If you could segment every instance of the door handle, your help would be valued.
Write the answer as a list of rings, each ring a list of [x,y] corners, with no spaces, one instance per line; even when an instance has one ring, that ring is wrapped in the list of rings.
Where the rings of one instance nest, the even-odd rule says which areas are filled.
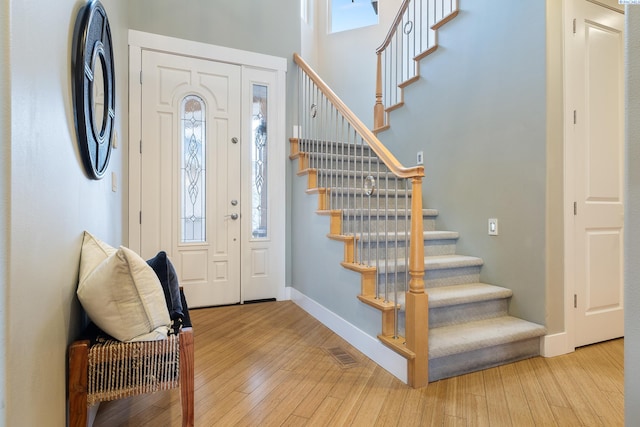
[[[233,220],[237,220],[239,216],[237,213],[232,213],[234,214],[226,215],[225,214],[225,218],[231,218]]]

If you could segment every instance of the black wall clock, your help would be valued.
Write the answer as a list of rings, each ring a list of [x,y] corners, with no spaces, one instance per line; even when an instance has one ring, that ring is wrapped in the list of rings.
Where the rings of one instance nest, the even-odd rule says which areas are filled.
[[[101,179],[107,169],[111,152],[111,141],[115,116],[115,88],[112,43],[108,19],[103,6],[99,1],[95,0],[90,2],[79,11],[76,21],[73,40],[72,71],[75,124],[80,152],[85,170],[91,179]]]

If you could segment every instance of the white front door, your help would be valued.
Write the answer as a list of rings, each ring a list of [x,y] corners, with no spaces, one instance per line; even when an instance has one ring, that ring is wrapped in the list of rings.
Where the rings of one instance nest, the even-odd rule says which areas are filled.
[[[151,51],[142,51],[142,69],[141,220],[141,255],[148,259],[161,250],[165,250],[174,264],[190,306],[195,307],[237,303],[241,301],[240,290],[240,164],[241,70],[239,66]]]
[[[129,30],[129,247],[148,259],[163,249],[175,265],[190,307],[221,305],[263,299],[285,299],[285,177],[287,144],[285,139],[286,59],[212,45]]]
[[[569,133],[573,147],[574,175],[566,178],[573,180],[576,203],[574,221],[575,276],[575,347],[622,336],[624,332],[623,276],[624,176],[624,108],[623,67],[624,19],[622,14],[586,1],[572,1],[575,33],[567,38],[568,69],[567,73],[568,97],[571,119],[575,123]]]

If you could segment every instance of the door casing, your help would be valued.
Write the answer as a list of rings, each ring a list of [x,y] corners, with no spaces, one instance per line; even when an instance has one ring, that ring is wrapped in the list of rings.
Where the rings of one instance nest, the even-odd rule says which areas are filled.
[[[253,70],[266,70],[272,74],[272,96],[277,99],[274,114],[277,118],[275,127],[270,132],[270,149],[273,154],[270,158],[270,185],[274,189],[286,188],[285,183],[286,156],[285,131],[286,73],[287,61],[283,58],[190,41],[133,30],[129,30],[129,82],[139,81],[141,77],[141,59],[143,50],[152,50],[170,54],[190,56],[207,60],[240,65],[250,76]],[[128,216],[128,245],[133,250],[139,252],[141,235],[140,219],[141,203],[141,174],[140,157],[142,105],[141,84],[129,84],[129,172],[128,199],[129,203]],[[278,300],[286,299],[285,280],[285,216],[274,214],[271,219],[270,226],[276,241],[272,242],[274,255],[269,258],[270,272],[276,281],[276,296]],[[269,201],[274,212],[285,212],[285,196],[283,191],[274,191]],[[241,292],[241,302],[255,298],[250,295],[246,298]],[[251,80],[243,79],[243,84]],[[243,205],[243,210],[251,207]]]

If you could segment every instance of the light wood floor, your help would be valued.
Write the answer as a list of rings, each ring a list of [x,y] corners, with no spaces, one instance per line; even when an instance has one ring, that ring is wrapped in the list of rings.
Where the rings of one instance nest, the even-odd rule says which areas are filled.
[[[421,390],[410,389],[367,358],[291,302],[286,301],[192,310],[195,338],[195,404],[196,426],[387,426],[623,426],[623,339],[578,349],[574,354],[551,358],[537,358],[433,383]],[[94,426],[180,426],[181,417],[178,390],[102,403]],[[340,364],[326,349],[340,346],[356,359],[356,366],[346,367]]]

